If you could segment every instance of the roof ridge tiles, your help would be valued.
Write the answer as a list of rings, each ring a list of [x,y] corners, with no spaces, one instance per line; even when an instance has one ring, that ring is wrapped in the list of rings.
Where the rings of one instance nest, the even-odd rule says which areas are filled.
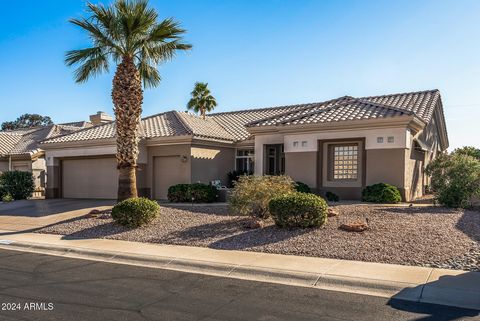
[[[362,99],[375,98],[382,98],[396,96],[405,95],[409,95],[426,93],[431,92],[431,93],[435,92],[439,93],[439,90],[437,89],[429,89],[431,90],[414,91],[410,92],[396,93],[391,94],[377,95],[367,96],[361,97]]]

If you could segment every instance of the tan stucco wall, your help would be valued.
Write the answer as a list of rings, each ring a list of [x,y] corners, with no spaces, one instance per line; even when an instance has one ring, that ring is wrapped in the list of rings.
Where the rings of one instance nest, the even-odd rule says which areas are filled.
[[[226,185],[228,181],[227,173],[235,169],[235,149],[227,147],[210,147],[199,145],[192,145],[191,156],[191,170],[192,176],[191,181],[194,182],[209,183],[213,180],[220,179],[222,185]]]
[[[404,188],[405,170],[405,149],[378,149],[374,150],[366,150],[366,186],[378,183],[388,183],[402,189]]]
[[[405,197],[407,201],[423,196],[424,190],[424,157],[424,153],[413,149],[409,149],[411,150],[406,150],[405,167]]]
[[[162,156],[186,156],[186,162],[181,163],[181,172],[182,176],[178,180],[187,183],[191,183],[191,144],[182,144],[180,145],[174,145],[152,146],[147,147],[147,155],[148,157],[146,169],[146,185],[150,192],[150,198],[154,193],[154,158]]]
[[[8,171],[9,165],[8,161],[0,161],[0,173],[6,171]]]
[[[317,152],[307,152],[285,153],[285,174],[290,176],[296,181],[300,181],[308,185],[312,188],[316,188],[317,182]]]
[[[60,189],[60,180],[61,176],[60,171],[60,167],[57,160],[54,165],[48,166],[47,167],[47,177],[46,188],[45,197],[48,198],[58,198],[61,196]]]
[[[405,201],[409,201],[422,196],[424,191],[423,162],[423,153],[413,149],[367,150],[367,171],[366,184],[370,185],[381,182],[390,184],[399,188]]]

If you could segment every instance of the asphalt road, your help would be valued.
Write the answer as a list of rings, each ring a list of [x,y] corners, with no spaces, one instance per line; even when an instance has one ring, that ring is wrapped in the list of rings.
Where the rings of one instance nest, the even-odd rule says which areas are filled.
[[[389,320],[480,320],[478,311],[402,301],[330,291],[216,277],[132,266],[73,259],[22,252],[0,250],[0,320],[103,320],[250,320]]]

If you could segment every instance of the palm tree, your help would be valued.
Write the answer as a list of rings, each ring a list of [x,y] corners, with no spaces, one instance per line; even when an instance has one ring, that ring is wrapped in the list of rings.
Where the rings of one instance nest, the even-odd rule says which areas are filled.
[[[196,82],[193,90],[191,93],[192,98],[190,100],[187,105],[187,109],[192,109],[196,112],[200,112],[203,119],[205,119],[206,112],[210,112],[217,106],[216,99],[212,96],[210,91],[208,88],[208,83]]]
[[[136,171],[138,154],[139,130],[142,109],[143,95],[142,81],[145,88],[159,86],[161,78],[157,68],[160,63],[173,59],[177,51],[190,49],[191,45],[184,43],[182,37],[186,31],[180,27],[179,23],[170,18],[159,22],[157,10],[149,7],[147,0],[118,0],[110,6],[87,4],[88,17],[68,20],[86,31],[92,43],[89,48],[67,51],[65,61],[68,66],[79,65],[74,74],[76,83],[83,83],[103,72],[108,72],[110,64],[114,63],[116,67],[111,94],[114,106],[117,150],[116,156],[119,173],[118,200],[122,200],[138,196],[136,185]]]

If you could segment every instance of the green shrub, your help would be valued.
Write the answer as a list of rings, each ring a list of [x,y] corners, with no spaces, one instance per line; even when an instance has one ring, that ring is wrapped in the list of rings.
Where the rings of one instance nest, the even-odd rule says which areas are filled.
[[[271,200],[269,204],[269,210],[277,226],[284,227],[317,227],[323,225],[327,220],[327,216],[328,206],[324,199],[316,195],[297,192],[276,197]]]
[[[3,195],[2,198],[2,202],[9,202],[13,201],[13,196],[12,198],[11,194],[7,193]]]
[[[426,169],[427,175],[431,176],[431,189],[434,194],[437,201],[443,205],[450,207],[469,207],[472,199],[480,196],[480,160],[465,153],[454,153],[450,155],[441,155],[429,164]]]
[[[327,191],[325,195],[326,199],[330,202],[338,202],[339,200],[339,196],[336,194],[332,192],[328,191]]]
[[[160,211],[160,207],[158,203],[154,201],[150,200],[146,198],[130,198],[119,203],[114,206],[111,213],[112,217],[118,224],[129,227],[138,227],[149,223],[159,215]]]
[[[465,147],[455,149],[452,154],[463,155],[471,156],[476,159],[479,160],[480,160],[480,149],[470,146],[463,146]]]
[[[311,191],[310,187],[306,184],[298,181],[294,183],[296,184],[295,188],[297,192],[306,193],[311,193]]]
[[[171,202],[185,202],[204,203],[215,202],[217,194],[217,189],[213,186],[205,184],[199,183],[195,183],[193,184],[179,184],[169,187],[168,192],[168,200]]]
[[[267,218],[270,216],[269,209],[269,203],[271,199],[277,196],[294,192],[294,182],[290,177],[286,176],[241,176],[235,186],[230,196],[230,211],[237,215],[249,215],[260,218]]]
[[[401,202],[402,198],[400,192],[397,187],[387,184],[383,183],[379,183],[366,187],[362,192],[362,200],[366,202],[383,203],[389,204],[392,203],[396,203]]]
[[[16,200],[25,199],[31,197],[35,189],[35,185],[32,173],[24,171],[7,171],[0,174],[0,192],[2,196],[6,194],[10,194],[12,198]]]

